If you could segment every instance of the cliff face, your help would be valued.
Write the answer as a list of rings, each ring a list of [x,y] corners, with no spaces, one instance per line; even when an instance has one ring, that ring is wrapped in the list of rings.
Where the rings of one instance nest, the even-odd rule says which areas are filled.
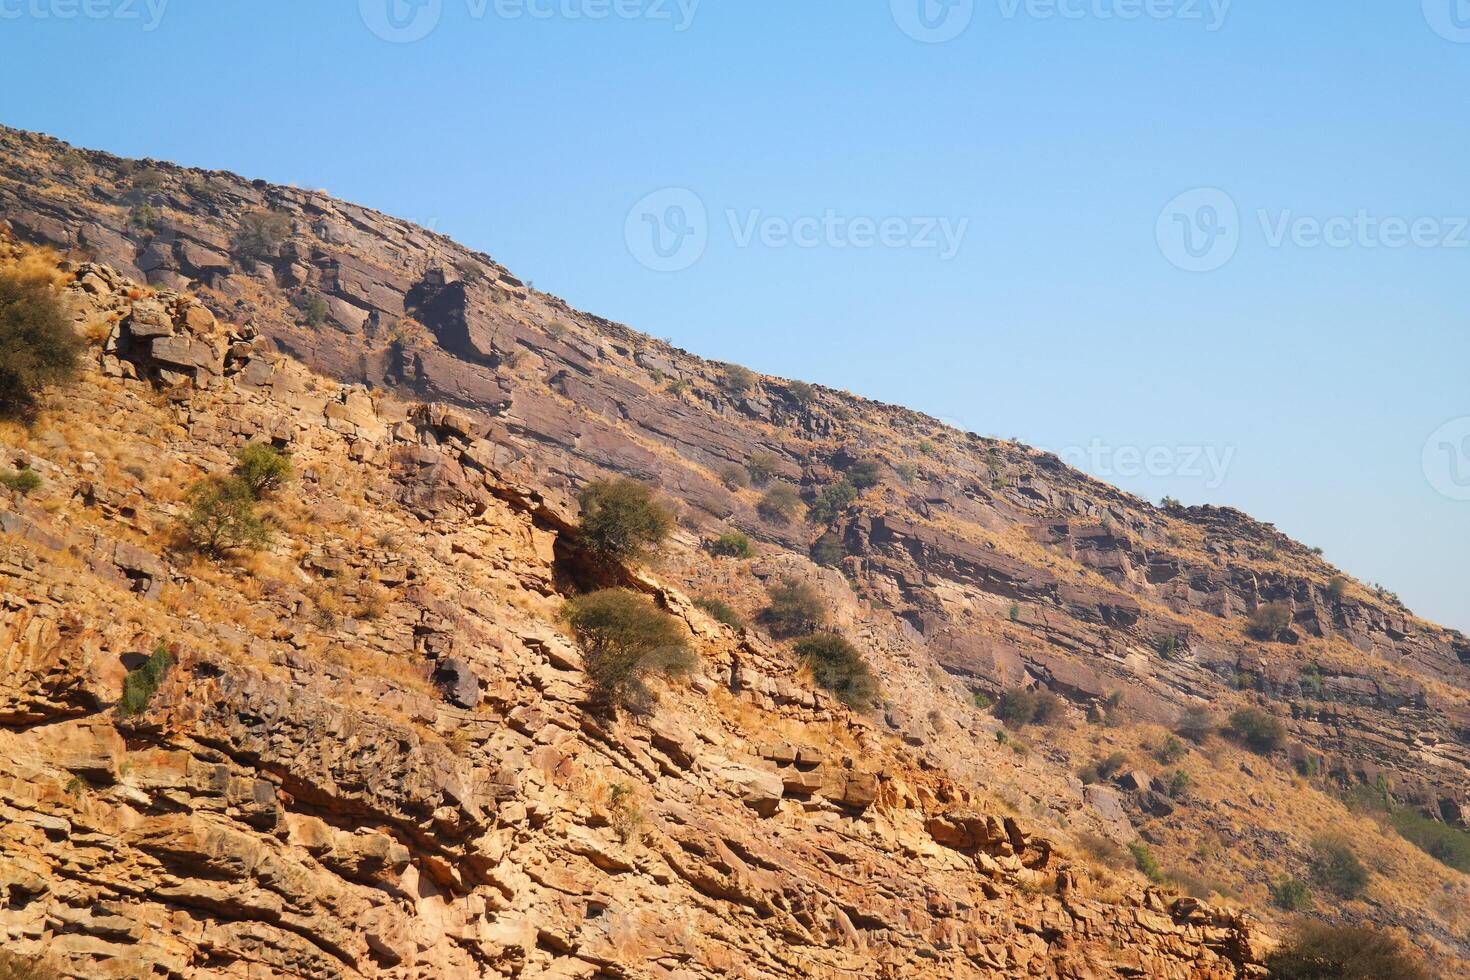
[[[17,240],[58,250],[77,324],[93,341],[82,381],[56,393],[40,427],[5,431],[0,469],[25,461],[46,480],[36,495],[0,498],[0,932],[79,976],[968,976],[1231,976],[1255,972],[1262,943],[1233,905],[1268,918],[1266,883],[1304,868],[1317,830],[1350,829],[1375,875],[1365,899],[1320,909],[1337,917],[1403,927],[1446,964],[1467,953],[1466,881],[1373,822],[1349,815],[1328,791],[1365,782],[1454,825],[1470,819],[1470,643],[1351,581],[1270,527],[1224,509],[1159,510],[1021,446],[956,432],[918,414],[807,385],[730,372],[531,290],[490,259],[417,227],[316,193],[71,149],[46,138],[0,129],[0,214]],[[682,511],[676,538],[649,567],[616,571],[686,623],[702,661],[692,681],[663,688],[657,715],[609,723],[587,714],[583,661],[556,618],[562,599],[586,583],[573,492],[612,472],[651,482]],[[253,439],[289,447],[301,477],[276,505],[277,545],[251,562],[204,562],[169,543],[182,489]],[[810,581],[883,679],[881,710],[859,717],[814,688],[779,642],[715,623],[691,599],[716,596],[753,618],[770,582],[790,575]],[[1274,764],[1216,740],[1171,762],[1194,788],[1170,787],[1154,756],[1184,709],[1249,705],[1278,716],[1290,737]],[[815,523],[763,517],[760,490],[731,475],[753,463],[810,501],[863,463],[877,482]],[[1048,687],[1070,705],[1052,727],[1009,736],[973,699],[1019,685]],[[124,675],[162,642],[178,660],[142,716],[116,716]],[[1196,898],[1170,896],[1116,866],[1104,841],[1143,840]],[[1291,624],[1269,643],[1246,634],[1247,616],[1272,602],[1288,606]],[[702,543],[733,528],[757,540],[755,559],[716,559]],[[1111,784],[1082,785],[1073,771],[1117,750],[1131,761]]]

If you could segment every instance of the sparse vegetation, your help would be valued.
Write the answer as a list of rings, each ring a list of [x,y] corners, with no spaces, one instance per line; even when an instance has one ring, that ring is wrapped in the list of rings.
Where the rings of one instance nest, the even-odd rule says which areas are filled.
[[[752,545],[748,537],[737,530],[723,534],[710,545],[711,553],[717,556],[743,559],[751,557],[754,553]]]
[[[619,560],[637,560],[645,557],[660,546],[675,525],[672,515],[654,499],[653,491],[647,486],[627,477],[609,481],[596,481],[583,488],[577,497],[582,509],[581,531],[583,539],[590,547],[606,556]]]
[[[1163,765],[1172,765],[1183,759],[1188,753],[1188,748],[1180,738],[1174,735],[1166,737],[1157,752],[1157,757]]]
[[[819,592],[811,584],[787,577],[779,584],[769,589],[770,602],[763,616],[774,634],[778,636],[791,636],[810,632],[824,625],[827,618],[826,608]]]
[[[813,401],[816,395],[816,389],[810,384],[799,381],[788,382],[788,391],[792,398],[798,405],[807,406]]]
[[[686,630],[671,616],[654,606],[649,599],[624,589],[609,589],[568,600],[561,614],[583,650],[586,670],[592,685],[592,705],[599,710],[625,709],[642,713],[650,710],[656,699],[645,683],[649,675],[678,676],[691,672],[697,661],[687,646]]]
[[[25,418],[34,414],[40,392],[46,387],[67,381],[74,375],[81,347],[64,308],[49,282],[38,276],[6,271],[0,273],[0,416]]]
[[[1286,911],[1297,912],[1311,908],[1312,900],[1310,887],[1300,879],[1287,875],[1281,875],[1268,886],[1272,905]]]
[[[816,685],[834,694],[843,703],[855,708],[864,708],[872,703],[878,692],[878,683],[870,668],[858,650],[846,639],[835,634],[825,633],[806,637],[797,643],[794,653],[810,668]]]
[[[882,482],[882,468],[879,463],[871,460],[860,460],[847,469],[846,478],[858,491],[874,488]]]
[[[740,365],[729,364],[722,367],[719,381],[721,389],[732,397],[742,395],[754,387],[756,379],[754,372]]]
[[[60,980],[62,974],[41,960],[23,956],[0,947],[0,980]]]
[[[812,545],[811,554],[814,561],[821,565],[828,566],[835,566],[841,563],[848,553],[842,536],[834,532],[826,532]]]
[[[28,468],[23,468],[18,470],[0,472],[0,486],[24,496],[28,495],[41,487],[44,482],[39,474]]]
[[[196,481],[184,494],[188,509],[179,524],[190,545],[207,555],[217,558],[236,549],[258,550],[268,545],[272,537],[271,530],[256,512],[256,499],[248,484],[236,477],[216,477]]]
[[[746,468],[752,484],[758,487],[763,487],[777,474],[777,459],[773,453],[758,451],[751,454]]]
[[[1395,937],[1365,926],[1339,926],[1308,919],[1299,924],[1287,942],[1268,956],[1265,962],[1272,980],[1431,980],[1432,975],[1414,954]]]
[[[1084,767],[1077,774],[1084,784],[1094,784],[1108,780],[1125,766],[1128,762],[1128,755],[1123,752],[1115,752],[1105,757],[1095,761]]]
[[[1401,836],[1440,862],[1461,872],[1470,873],[1470,832],[1433,820],[1413,807],[1393,807],[1391,815],[1391,823]]]
[[[1285,740],[1286,731],[1281,721],[1268,713],[1256,708],[1244,708],[1236,711],[1230,716],[1228,727],[1231,735],[1252,751],[1262,754],[1268,754],[1281,748]]]
[[[259,260],[274,258],[291,231],[292,223],[289,213],[276,210],[256,210],[243,215],[231,243],[232,252],[237,258]]]
[[[1290,627],[1292,620],[1291,608],[1283,603],[1270,603],[1261,606],[1251,615],[1248,625],[1248,632],[1255,639],[1266,641],[1275,641]]]
[[[246,446],[237,453],[233,474],[247,486],[252,497],[260,499],[279,490],[292,479],[292,468],[289,457],[271,444],[255,442]]]
[[[1014,686],[1003,693],[996,707],[996,714],[1008,728],[1019,729],[1031,724],[1047,724],[1061,717],[1063,703],[1058,696],[1047,690],[1031,690]]]
[[[1177,724],[1175,730],[1178,735],[1197,744],[1202,744],[1219,730],[1219,720],[1210,709],[1200,705],[1194,705],[1186,709]]]
[[[1181,644],[1180,637],[1175,634],[1159,634],[1154,637],[1153,644],[1155,651],[1162,657],[1166,659],[1173,659],[1180,654]]]
[[[172,666],[174,658],[167,646],[160,644],[144,662],[125,677],[122,694],[117,706],[117,715],[121,718],[133,717],[144,712]]]
[[[1346,579],[1341,576],[1335,576],[1329,580],[1326,589],[1326,594],[1329,599],[1335,602],[1341,600],[1344,596],[1346,591],[1347,585]]]
[[[608,819],[609,825],[623,845],[628,845],[643,835],[644,818],[633,791],[628,784],[620,782],[610,786],[608,797]]]
[[[839,516],[858,497],[858,490],[848,479],[843,478],[825,488],[820,492],[808,511],[808,519],[813,523],[819,525],[828,525]]]
[[[330,310],[327,302],[320,294],[312,293],[298,299],[295,305],[301,316],[301,323],[314,329],[319,329],[325,324]]]
[[[726,488],[733,491],[748,487],[750,479],[746,469],[734,463],[728,463],[719,468],[719,479]]]
[[[786,484],[778,484],[769,488],[760,501],[757,508],[760,515],[766,519],[778,523],[788,523],[798,517],[801,511],[801,499],[795,489]]]
[[[1311,874],[1317,884],[1343,899],[1353,899],[1361,896],[1368,884],[1369,872],[1356,855],[1346,838],[1335,835],[1324,835],[1315,839],[1312,844]]]
[[[717,621],[738,630],[742,630],[746,627],[746,623],[736,610],[722,600],[711,597],[703,597],[695,600],[695,606],[705,612]]]
[[[1163,872],[1157,860],[1146,843],[1140,840],[1129,844],[1128,849],[1133,858],[1135,867],[1153,882],[1160,882],[1164,880]]]

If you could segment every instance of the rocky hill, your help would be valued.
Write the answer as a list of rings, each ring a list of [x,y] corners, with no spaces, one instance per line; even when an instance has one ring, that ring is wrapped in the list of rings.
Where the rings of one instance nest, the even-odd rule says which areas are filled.
[[[1426,824],[1451,836],[1470,819],[1470,639],[1423,621],[1270,527],[1226,508],[1156,508],[1023,446],[958,432],[908,410],[703,360],[532,290],[490,259],[416,226],[313,192],[71,148],[41,136],[0,129],[0,215],[14,239],[3,260],[49,268],[90,346],[81,379],[52,393],[41,421],[0,429],[0,470],[28,467],[42,485],[0,497],[0,936],[74,976],[1249,976],[1293,913],[1279,908],[1283,879],[1312,885],[1314,915],[1401,930],[1451,975],[1470,953],[1470,880],[1408,840]],[[566,598],[605,583],[637,589],[678,618],[700,658],[690,679],[660,685],[656,714],[609,719],[589,710],[586,664],[558,615]],[[213,561],[181,546],[174,535],[191,482],[227,470],[240,447],[262,441],[289,451],[298,478],[269,505],[276,538],[269,550]],[[831,627],[857,645],[882,681],[878,706],[856,712],[829,696],[759,620],[771,586],[790,578],[816,587]],[[582,540],[576,492],[613,474],[655,485],[680,519],[672,540],[650,561],[607,566]],[[1319,879],[1326,833],[1367,864],[1367,887],[1344,898]],[[142,712],[119,711],[126,681],[160,648],[173,664]],[[1245,707],[1282,729],[1268,745],[1212,732]],[[1061,696],[1042,724],[1015,716],[1022,689]],[[709,543],[736,530],[755,542],[751,557],[720,557]],[[754,626],[716,622],[711,598]],[[770,492],[785,485],[802,496],[800,511]]]

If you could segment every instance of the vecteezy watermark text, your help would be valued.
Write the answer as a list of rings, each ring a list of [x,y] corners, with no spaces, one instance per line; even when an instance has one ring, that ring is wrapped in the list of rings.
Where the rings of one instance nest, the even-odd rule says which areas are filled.
[[[1434,431],[1425,442],[1422,453],[1423,471],[1431,487],[1443,496],[1455,501],[1470,501],[1470,415],[1451,420]]]
[[[1102,479],[1130,479],[1142,477],[1201,480],[1205,489],[1213,490],[1223,486],[1236,454],[1236,448],[1192,445],[1143,447],[1127,445],[1115,446],[1094,438],[1087,446],[1069,446],[1059,451],[1058,455],[1065,463]]]
[[[1059,20],[1136,21],[1140,20],[1171,21],[1200,24],[1209,32],[1220,31],[1227,19],[1233,0],[994,0],[999,16],[1006,21],[1025,19],[1041,21]],[[956,39],[968,30],[975,17],[978,0],[890,0],[891,14],[901,31],[916,40],[927,43],[942,43]]]
[[[686,32],[692,25],[701,0],[359,0],[359,10],[364,23],[376,36],[393,43],[411,43],[425,38],[439,26],[447,3],[461,3],[469,20],[536,21],[564,20],[571,21],[637,20],[669,23],[675,32]]]
[[[1320,216],[1300,214],[1291,209],[1260,209],[1254,215],[1262,241],[1267,248],[1396,250],[1403,249],[1470,249],[1470,216],[1384,215],[1360,208],[1350,214]],[[1234,199],[1220,188],[1198,188],[1179,195],[1167,204],[1156,221],[1156,240],[1162,254],[1173,265],[1189,272],[1211,272],[1231,262],[1242,244],[1247,226]]]
[[[144,32],[155,31],[162,21],[170,0],[0,0],[0,20],[11,21],[27,19],[39,21],[55,20],[68,21],[80,19],[95,20],[137,21]]]
[[[800,215],[772,215],[761,209],[726,209],[722,216],[732,245],[741,249],[752,247],[843,250],[908,249],[933,252],[940,261],[951,261],[960,251],[970,226],[970,218],[939,216],[871,216],[847,214],[831,207],[819,213]],[[685,188],[665,188],[644,197],[629,211],[624,225],[625,241],[632,257],[651,270],[665,272],[679,271],[691,267],[704,255],[714,229],[704,202],[695,192]]]

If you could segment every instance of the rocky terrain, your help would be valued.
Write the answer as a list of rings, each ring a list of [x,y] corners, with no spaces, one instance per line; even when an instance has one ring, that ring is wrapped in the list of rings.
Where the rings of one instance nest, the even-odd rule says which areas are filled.
[[[437,977],[1252,976],[1289,916],[1269,902],[1278,875],[1306,875],[1315,836],[1346,833],[1373,874],[1365,893],[1346,901],[1319,894],[1315,915],[1403,930],[1451,976],[1470,954],[1470,881],[1340,799],[1350,787],[1375,787],[1449,827],[1470,821],[1470,639],[1421,620],[1268,526],[1229,509],[1153,507],[1021,445],[955,431],[914,412],[708,362],[537,293],[489,258],[413,225],[309,191],[70,148],[46,137],[0,129],[0,215],[13,239],[4,261],[50,264],[89,347],[82,379],[53,393],[36,425],[0,429],[0,470],[28,466],[43,486],[0,496],[0,926],[6,946],[73,976]],[[656,715],[609,720],[590,713],[584,660],[557,617],[564,599],[608,579],[651,595],[687,627],[701,664],[689,681],[662,685]],[[250,557],[209,561],[174,540],[185,488],[262,440],[289,450],[298,478],[271,506],[275,545]],[[809,582],[882,679],[882,704],[863,714],[834,701],[758,623],[769,585],[790,577]],[[678,512],[680,529],[657,557],[609,570],[590,560],[578,530],[577,490],[615,473],[653,484]],[[1164,748],[1190,707],[1225,713],[1250,705],[1283,723],[1285,744],[1264,756],[1220,737]],[[1016,687],[1054,691],[1067,707],[1047,725],[1008,731],[984,705]],[[175,662],[145,712],[122,718],[123,679],[161,646]],[[765,481],[800,491],[808,519],[762,507]],[[736,529],[756,542],[753,558],[716,557],[708,543]],[[717,597],[757,626],[726,627],[695,604]],[[1286,607],[1286,625],[1261,640],[1249,620],[1265,606]],[[1162,866],[1151,882],[1115,854],[1132,843]],[[1077,772],[1113,753],[1127,760],[1101,780]]]

